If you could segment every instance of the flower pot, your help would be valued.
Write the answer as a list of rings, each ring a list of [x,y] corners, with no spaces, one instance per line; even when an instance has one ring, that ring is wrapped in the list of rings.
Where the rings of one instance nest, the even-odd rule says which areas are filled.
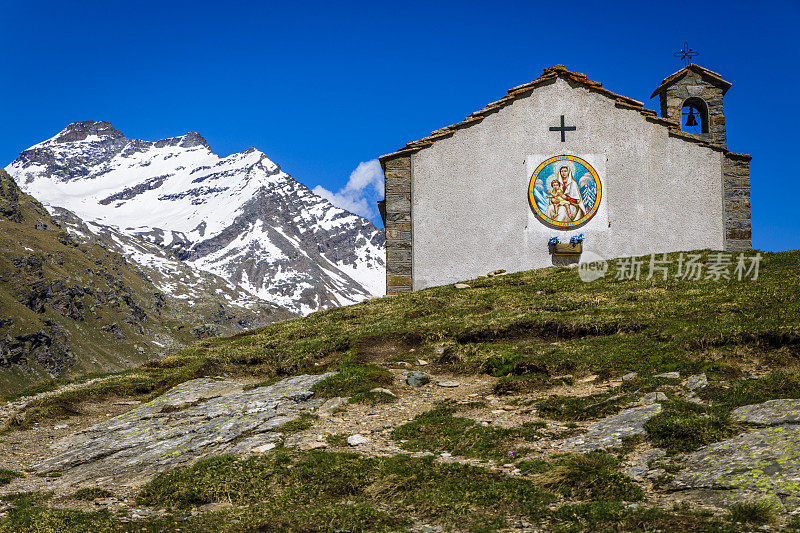
[[[582,252],[582,243],[573,244],[571,243],[558,243],[553,245],[552,253],[555,255],[580,255]]]

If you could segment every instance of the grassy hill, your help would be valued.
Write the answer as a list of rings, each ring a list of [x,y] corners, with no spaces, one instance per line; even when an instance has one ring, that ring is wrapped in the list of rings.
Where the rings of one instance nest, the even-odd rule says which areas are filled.
[[[469,288],[440,287],[317,313],[225,338],[207,339],[170,356],[87,387],[30,403],[14,420],[11,430],[81,411],[82,406],[111,397],[149,399],[180,382],[203,376],[255,377],[266,382],[294,374],[339,370],[340,374],[319,384],[318,393],[379,406],[393,399],[371,389],[391,385],[392,374],[385,367],[425,359],[431,373],[495,376],[495,395],[518,396],[536,392],[538,399],[529,403],[544,419],[577,422],[616,413],[640,395],[664,386],[663,372],[706,373],[710,385],[698,391],[702,406],[671,397],[660,414],[648,422],[645,442],[677,455],[742,431],[728,417],[733,408],[774,398],[800,398],[800,252],[762,253],[758,279],[689,279],[676,278],[678,253],[666,280],[659,274],[647,280],[647,260],[640,280],[616,279],[620,268],[613,260],[605,278],[584,284],[575,269],[559,267],[467,281]],[[472,530],[501,528],[509,517],[564,530],[739,530],[746,527],[727,517],[627,502],[642,500],[641,491],[615,471],[616,461],[630,451],[622,449],[614,456],[599,454],[569,456],[551,462],[531,460],[519,466],[531,475],[523,481],[462,466],[447,466],[422,458],[371,458],[331,452],[284,451],[243,462],[228,458],[215,459],[156,478],[139,496],[142,504],[187,509],[227,497],[237,509],[209,515],[203,523],[211,530],[318,530],[403,529],[419,519]],[[480,429],[445,404],[409,426],[394,429],[409,449],[457,450],[465,456],[493,457],[488,442],[535,437],[533,425],[502,432]],[[540,394],[586,379],[618,383],[600,395]],[[20,507],[18,518],[33,517],[42,525],[61,517],[32,500]],[[135,527],[177,529],[177,514]],[[125,528],[109,517],[94,517],[104,529]],[[742,523],[761,512],[755,507],[737,510]],[[696,252],[705,268],[717,258],[711,251]],[[198,521],[180,528],[204,530]],[[638,375],[621,382],[620,376],[633,372]],[[470,443],[458,441],[469,434]]]
[[[435,367],[458,373],[481,372],[503,377],[499,392],[549,386],[554,378],[568,374],[575,379],[593,374],[606,378],[635,371],[643,375],[671,371],[690,373],[705,371],[712,375],[735,375],[750,369],[790,371],[800,353],[800,252],[762,253],[758,279],[687,280],[675,278],[678,254],[669,255],[676,260],[667,279],[617,280],[614,262],[604,279],[583,283],[574,269],[558,267],[469,281],[469,290],[446,286],[324,311],[228,337],[205,340],[163,359],[122,374],[83,393],[88,395],[127,394],[134,390],[154,394],[189,378],[214,375],[274,377],[394,361],[429,359]],[[699,252],[706,263],[710,252]]]

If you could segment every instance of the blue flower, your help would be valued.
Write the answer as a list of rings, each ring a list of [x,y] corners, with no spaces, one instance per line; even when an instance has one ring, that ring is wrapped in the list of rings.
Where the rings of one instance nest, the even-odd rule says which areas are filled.
[[[575,235],[570,238],[570,243],[573,245],[582,244],[580,243],[584,242],[585,238],[583,234],[578,234],[580,235]]]
[[[551,237],[548,242],[552,245],[555,244],[557,244],[561,241],[559,241],[559,237],[555,236],[553,237]]]

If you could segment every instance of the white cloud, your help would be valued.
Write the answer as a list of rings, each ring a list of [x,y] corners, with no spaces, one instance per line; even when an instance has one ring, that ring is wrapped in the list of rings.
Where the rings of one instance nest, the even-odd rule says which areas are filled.
[[[383,198],[384,182],[384,175],[378,159],[361,162],[351,174],[345,187],[335,193],[319,185],[313,188],[314,193],[330,201],[333,205],[374,221],[378,219],[379,215],[376,202]]]

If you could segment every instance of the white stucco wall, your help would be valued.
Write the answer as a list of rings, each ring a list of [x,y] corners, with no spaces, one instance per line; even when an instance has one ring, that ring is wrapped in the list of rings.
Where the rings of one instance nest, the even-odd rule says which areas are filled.
[[[572,234],[585,234],[584,250],[606,258],[704,248],[723,249],[724,227],[722,196],[722,153],[670,136],[665,127],[645,120],[637,111],[616,108],[612,100],[558,79],[492,114],[479,123],[460,130],[413,155],[412,207],[413,227],[413,289],[466,280],[499,268],[512,272],[553,265],[546,242],[557,234],[566,243]],[[602,206],[592,220],[577,230],[557,230],[544,225],[535,217],[528,203],[529,174],[525,158],[533,156],[569,154],[583,157],[598,170],[603,188]],[[547,130],[558,124],[563,113],[567,124],[577,126],[577,131],[568,132],[562,144],[559,133]]]

